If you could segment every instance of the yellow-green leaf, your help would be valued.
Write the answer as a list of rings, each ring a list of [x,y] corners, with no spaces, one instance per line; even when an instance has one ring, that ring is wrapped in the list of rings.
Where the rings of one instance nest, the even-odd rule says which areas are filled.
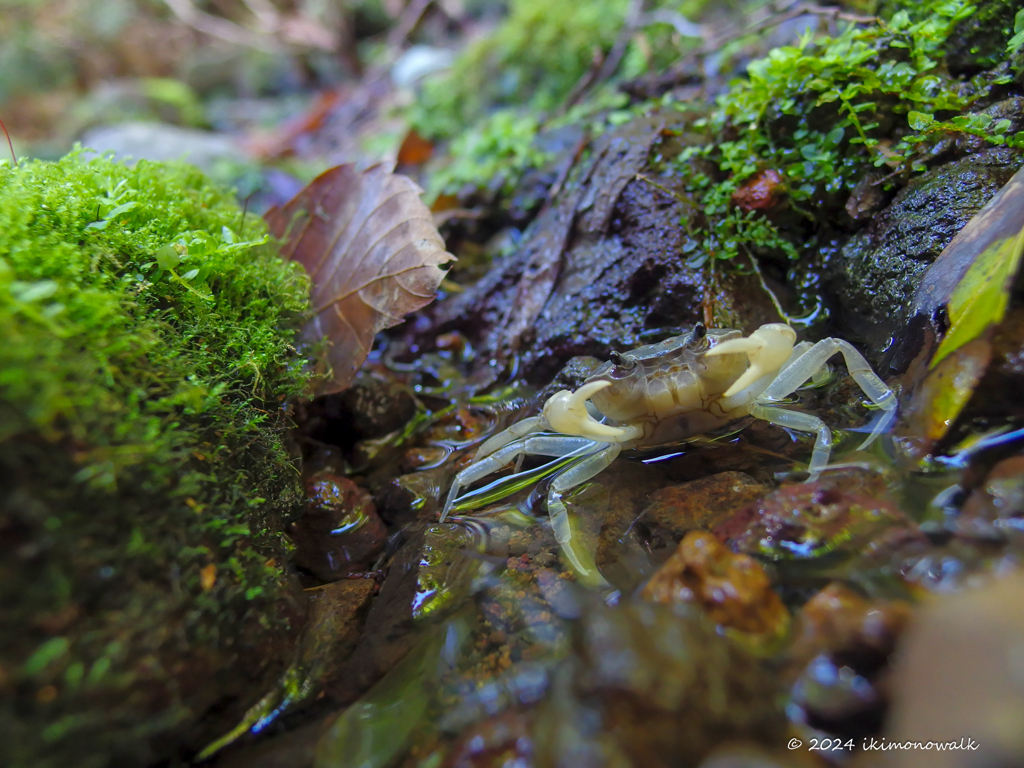
[[[930,367],[934,368],[943,358],[979,336],[989,327],[1001,321],[1007,308],[1010,288],[1024,251],[1024,228],[1014,236],[1004,238],[993,242],[975,260],[952,292],[947,308],[951,325],[932,359]]]

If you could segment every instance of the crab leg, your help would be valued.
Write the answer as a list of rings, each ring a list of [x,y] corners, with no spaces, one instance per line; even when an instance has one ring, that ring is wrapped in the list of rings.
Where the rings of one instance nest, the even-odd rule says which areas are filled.
[[[609,586],[597,569],[592,552],[582,553],[573,544],[574,536],[568,512],[562,497],[565,492],[591,479],[608,467],[619,456],[623,446],[618,443],[611,443],[602,449],[588,456],[556,476],[550,485],[547,497],[547,506],[554,536],[583,583],[594,586]]]
[[[896,399],[890,388],[876,375],[863,356],[851,345],[843,339],[827,338],[818,342],[796,359],[789,362],[781,371],[775,380],[764,390],[759,399],[768,401],[783,399],[809,380],[824,366],[828,359],[838,352],[843,355],[848,371],[864,393],[871,401],[884,410],[893,410],[896,406]]]
[[[780,426],[807,433],[816,434],[816,438],[808,468],[810,480],[814,480],[827,465],[831,450],[832,443],[831,432],[826,424],[819,418],[810,414],[788,410],[778,407],[756,404],[751,409],[750,414],[756,418],[762,419],[774,425]]]
[[[476,461],[491,455],[506,445],[531,433],[543,429],[542,417],[534,416],[517,422],[506,429],[493,435],[481,444],[474,457]]]
[[[558,457],[565,457],[577,452],[582,454],[595,446],[593,439],[560,435],[533,435],[506,444],[487,457],[470,465],[456,475],[453,482],[440,517],[440,522],[444,522],[462,487],[468,485],[496,472],[522,455],[534,455]]]

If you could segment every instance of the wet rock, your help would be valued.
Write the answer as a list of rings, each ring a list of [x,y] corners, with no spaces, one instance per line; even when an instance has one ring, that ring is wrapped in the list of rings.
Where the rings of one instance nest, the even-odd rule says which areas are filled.
[[[767,745],[780,745],[784,736],[784,720],[774,684],[764,667],[717,634],[711,624],[699,618],[697,614],[652,603],[637,603],[610,608],[591,605],[578,624],[572,664],[574,675],[557,676],[553,695],[537,715],[534,733],[541,765],[641,765],[656,768],[694,764],[720,744],[747,739]]]
[[[667,482],[662,469],[637,462],[620,460],[615,462],[592,481],[588,487],[567,498],[567,505],[573,521],[578,549],[595,552],[595,561],[605,578],[625,593],[631,592],[652,574],[660,561],[667,557],[675,543],[670,536],[643,523],[640,517],[652,490],[662,487]]]
[[[922,535],[904,537],[902,541],[894,535],[881,546],[871,547],[850,571],[853,580],[873,590],[878,586],[891,585],[894,576],[915,591],[921,588],[937,594],[951,593],[978,586],[992,576],[1013,568],[1019,561],[1019,539],[1016,547],[1008,545],[1006,532],[988,524],[979,524],[978,518],[970,521],[958,521],[952,537],[941,532],[931,538]],[[948,538],[942,544],[935,543],[936,539]]]
[[[795,679],[790,716],[796,723],[833,736],[860,741],[863,737],[877,734],[885,716],[889,695],[890,662],[898,640],[911,615],[911,606],[908,602],[884,600],[870,601],[842,584],[833,583],[817,594],[803,606],[798,618],[799,632],[787,655]]]
[[[399,466],[403,472],[413,472],[419,470],[424,470],[441,465],[452,453],[451,449],[438,445],[427,445],[408,449],[402,455]]]
[[[844,324],[867,342],[864,346],[866,350],[885,350],[891,340],[908,322],[914,293],[925,271],[957,233],[1011,177],[1020,168],[1021,158],[1018,152],[1001,147],[987,149],[974,155],[931,170],[898,193],[891,204],[874,218],[865,229],[851,238],[827,269],[826,284],[837,299]]]
[[[370,603],[377,592],[377,583],[372,579],[355,579],[340,581],[310,590],[311,612],[310,619],[300,644],[300,653],[309,658],[330,656],[332,662],[337,663],[349,655],[355,646]],[[323,643],[329,643],[332,649],[330,654],[324,653]]]
[[[908,602],[896,600],[869,600],[859,593],[838,582],[833,582],[815,595],[803,606],[798,617],[799,632],[786,656],[800,669],[821,653],[827,653],[840,663],[854,666],[861,673],[872,674],[887,663],[910,616],[911,607]]]
[[[366,371],[360,371],[351,386],[342,392],[317,398],[305,408],[300,417],[307,435],[321,442],[348,448],[357,440],[379,438],[393,432],[406,424],[416,412],[416,403],[411,393],[401,384]]]
[[[382,516],[390,525],[403,526],[416,521],[425,522],[436,520],[440,511],[440,497],[447,489],[452,477],[451,468],[442,467],[401,475],[389,481],[374,495]]]
[[[732,203],[745,212],[758,211],[767,211],[778,205],[787,195],[787,189],[784,178],[775,169],[763,169],[747,180],[732,194]]]
[[[419,642],[427,630],[459,603],[459,599],[465,596],[479,562],[460,550],[472,540],[455,526],[445,525],[426,529],[408,529],[402,533],[405,539],[387,568],[387,575],[371,607],[354,652],[336,671],[328,691],[339,704],[348,704],[354,701],[404,658]]]
[[[436,419],[430,427],[423,432],[421,440],[426,444],[445,445],[454,448],[476,443],[482,440],[495,426],[495,417],[482,411],[460,404],[456,404],[445,416]]]
[[[309,591],[310,605],[309,617],[291,663],[273,688],[247,711],[241,722],[230,732],[206,747],[197,759],[201,761],[240,740],[247,734],[258,734],[281,717],[309,704],[320,691],[323,684],[353,651],[369,605],[376,592],[376,584],[372,579],[338,581]]]
[[[840,560],[856,555],[872,541],[885,538],[890,531],[916,530],[916,526],[887,496],[884,482],[878,475],[858,470],[833,471],[814,482],[784,485],[761,500],[746,507],[713,530],[719,537],[728,540],[733,549],[777,561],[797,560],[812,561],[821,559]]]
[[[901,643],[893,687],[894,699],[886,735],[889,741],[920,741],[957,742],[970,738],[977,748],[922,752],[894,750],[886,754],[890,765],[900,768],[924,765],[945,768],[987,765],[1019,765],[1024,763],[1024,677],[1020,669],[1021,639],[1024,635],[1024,578],[1019,569],[979,589],[943,598],[923,607]]]
[[[961,518],[980,518],[987,521],[1004,521],[1012,525],[1019,523],[1024,514],[1024,456],[1014,456],[998,463],[989,473],[980,487],[974,489],[962,507]]]
[[[418,562],[411,546],[407,544],[408,551],[392,565],[377,598],[371,606],[363,632],[352,654],[335,672],[333,681],[328,685],[328,692],[338,704],[345,705],[354,701],[402,659],[421,638],[412,616],[412,603],[417,587]]]
[[[548,385],[543,388],[536,396],[535,401],[541,408],[549,397],[562,390],[575,390],[582,386],[588,377],[606,361],[590,356],[577,356],[571,358]]]
[[[651,494],[649,505],[642,513],[639,519],[649,526],[654,525],[667,530],[677,542],[690,531],[699,530],[708,531],[728,519],[740,508],[765,496],[771,488],[740,472],[728,471],[697,480],[660,489]]]
[[[347,478],[328,470],[321,470],[304,479],[306,503],[303,515],[288,526],[287,533],[296,546],[293,558],[296,565],[325,582],[333,581],[347,574],[366,568],[383,547],[387,538],[387,531],[376,511],[369,493]]]
[[[641,345],[641,335],[654,329],[691,327],[704,316],[705,269],[689,265],[681,255],[688,237],[680,222],[688,206],[635,176],[647,165],[647,157],[668,118],[657,117],[637,121],[598,138],[570,175],[565,185],[526,232],[522,246],[496,262],[484,278],[465,292],[433,307],[433,320],[419,332],[420,345],[427,348],[438,333],[458,329],[480,347],[520,354],[520,370],[532,383],[545,383],[573,356],[588,355],[607,360],[611,350],[623,351]],[[734,318],[737,326],[749,330],[777,316],[755,277],[731,277],[713,299],[720,317]]]
[[[647,583],[641,594],[645,599],[666,604],[693,603],[700,606],[716,624],[746,633],[779,638],[789,627],[789,614],[777,594],[772,589],[770,579],[761,565],[748,556],[733,553],[711,534],[691,531],[680,543],[676,550]]]

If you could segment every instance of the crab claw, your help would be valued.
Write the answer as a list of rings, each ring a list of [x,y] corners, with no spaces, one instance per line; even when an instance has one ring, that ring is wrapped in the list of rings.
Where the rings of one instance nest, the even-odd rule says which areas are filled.
[[[543,414],[551,427],[562,434],[585,437],[605,442],[620,442],[628,439],[632,434],[631,430],[610,426],[599,422],[591,416],[586,407],[586,401],[599,391],[611,385],[611,381],[594,381],[584,385],[574,392],[563,390],[551,396],[544,405]]]
[[[796,333],[790,326],[780,323],[764,324],[747,338],[735,339],[722,342],[706,352],[704,356],[713,356],[745,352],[749,361],[749,367],[724,393],[723,397],[730,397],[745,389],[764,376],[778,372],[791,356],[796,338]]]

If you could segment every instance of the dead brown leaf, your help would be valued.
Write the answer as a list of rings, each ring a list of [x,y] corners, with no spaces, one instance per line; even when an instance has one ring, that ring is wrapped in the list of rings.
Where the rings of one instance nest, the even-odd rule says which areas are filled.
[[[422,190],[409,178],[391,173],[380,165],[361,171],[349,163],[322,173],[283,208],[273,208],[264,216],[272,234],[284,241],[281,254],[302,264],[311,276],[314,317],[303,329],[302,340],[315,344],[325,337],[330,345],[326,356],[333,375],[319,387],[318,395],[346,389],[369,352],[376,333],[401,322],[406,315],[430,303],[445,273],[441,265],[454,260],[433,223],[432,214],[420,198]]]

